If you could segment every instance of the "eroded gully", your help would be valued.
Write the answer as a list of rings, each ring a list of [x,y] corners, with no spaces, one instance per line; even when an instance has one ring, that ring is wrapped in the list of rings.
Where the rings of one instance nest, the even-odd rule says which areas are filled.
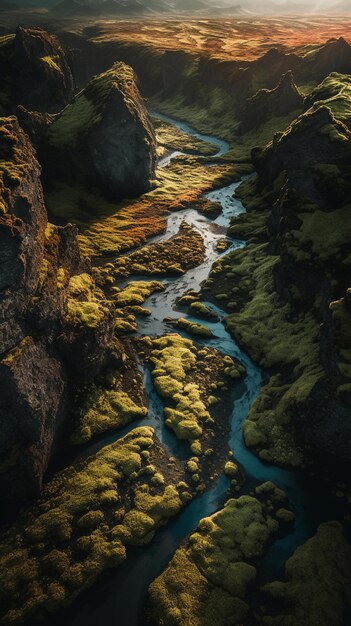
[[[195,499],[166,527],[158,532],[150,546],[129,550],[127,560],[116,572],[112,572],[91,590],[81,595],[73,606],[55,619],[51,618],[50,625],[61,624],[64,620],[66,626],[92,626],[110,624],[117,626],[141,626],[147,623],[145,612],[148,585],[162,572],[178,546],[197,526],[200,519],[212,514],[222,506],[228,496],[229,480],[223,475],[215,483],[210,490]],[[234,393],[229,444],[236,460],[244,469],[246,481],[241,493],[249,493],[257,482],[272,481],[287,493],[290,506],[296,515],[294,527],[288,534],[275,540],[270,546],[261,568],[261,576],[279,575],[286,560],[314,531],[321,516],[318,511],[319,496],[306,486],[306,477],[301,477],[298,472],[288,471],[272,465],[264,464],[246,448],[243,440],[242,426],[252,404],[258,395],[264,380],[264,372],[252,362],[226,330],[222,322],[226,314],[218,307],[206,302],[219,316],[219,321],[205,323],[213,331],[213,338],[196,341],[231,355],[245,365],[247,372],[245,380],[238,385]],[[151,312],[150,316],[139,321],[137,334],[155,336],[175,331],[163,319],[168,317],[175,318],[183,316],[194,322],[199,321],[177,309],[176,300],[188,289],[198,290],[203,280],[207,278],[213,263],[223,255],[216,251],[216,242],[225,236],[231,219],[245,211],[241,201],[234,195],[240,181],[206,194],[209,199],[221,203],[222,214],[213,221],[203,216],[192,207],[169,215],[166,233],[151,239],[149,243],[167,239],[177,232],[182,221],[188,222],[202,235],[206,250],[205,262],[180,277],[163,279],[166,289],[150,297],[146,302],[146,306]],[[123,436],[137,426],[149,425],[155,428],[158,437],[172,455],[184,458],[184,446],[164,424],[162,402],[155,392],[150,371],[146,368],[144,372],[145,389],[149,397],[149,412],[147,418],[131,424],[117,433],[111,433],[88,449],[88,455]],[[217,158],[229,149],[227,142],[199,134],[187,125],[157,113],[159,118],[196,137],[214,145],[218,148]],[[177,151],[170,154],[159,162],[161,167],[167,167],[171,160],[183,153]],[[234,240],[225,254],[237,248],[246,246],[244,241]],[[150,276],[137,276],[131,280],[150,280]]]

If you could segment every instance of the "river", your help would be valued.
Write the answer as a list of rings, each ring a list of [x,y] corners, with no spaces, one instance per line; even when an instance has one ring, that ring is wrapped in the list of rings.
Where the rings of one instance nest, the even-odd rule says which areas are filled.
[[[170,523],[158,532],[150,547],[129,549],[127,561],[115,572],[111,572],[90,590],[81,594],[73,606],[44,622],[49,626],[55,626],[63,623],[67,626],[104,626],[108,624],[115,626],[143,626],[148,623],[145,613],[148,586],[163,570],[179,545],[197,526],[200,519],[212,514],[222,506],[228,495],[229,480],[223,475],[215,483],[210,490],[195,499]],[[242,426],[252,404],[258,395],[266,374],[251,361],[227,332],[222,322],[225,314],[219,307],[205,303],[219,314],[219,321],[205,323],[213,331],[213,337],[197,341],[231,355],[245,365],[247,372],[245,380],[238,385],[234,393],[229,446],[233,452],[235,460],[243,467],[247,480],[240,493],[249,493],[257,482],[272,481],[287,493],[290,506],[296,515],[293,530],[283,537],[278,537],[270,546],[261,566],[259,574],[262,578],[279,575],[287,558],[315,531],[319,521],[328,517],[321,504],[322,498],[316,481],[299,472],[285,470],[273,465],[264,464],[246,448],[243,440]],[[198,320],[177,310],[176,300],[188,289],[198,290],[203,280],[207,278],[212,265],[223,254],[245,245],[245,241],[237,240],[232,241],[229,250],[222,254],[216,251],[216,242],[225,236],[232,218],[245,211],[241,201],[233,194],[240,183],[234,183],[205,195],[210,199],[221,204],[223,213],[216,219],[210,220],[191,207],[169,215],[166,233],[153,238],[149,242],[167,239],[177,232],[182,221],[186,221],[200,232],[205,242],[206,252],[204,263],[180,277],[164,279],[166,290],[153,295],[144,303],[151,312],[150,317],[143,317],[138,324],[138,334],[153,336],[175,331],[163,320],[167,317],[186,317],[193,322]],[[150,371],[146,368],[144,372],[145,388],[149,397],[149,412],[147,418],[131,424],[117,433],[110,433],[83,452],[86,456],[111,443],[137,426],[149,425],[155,428],[158,437],[173,455],[184,458],[184,446],[164,424],[162,402],[155,392]],[[159,118],[196,137],[214,145],[218,148],[217,158],[229,149],[227,142],[200,134],[184,123],[157,113]],[[159,167],[167,167],[171,161],[182,153],[177,151],[170,154],[160,161]],[[150,280],[150,276],[138,276],[131,280]]]

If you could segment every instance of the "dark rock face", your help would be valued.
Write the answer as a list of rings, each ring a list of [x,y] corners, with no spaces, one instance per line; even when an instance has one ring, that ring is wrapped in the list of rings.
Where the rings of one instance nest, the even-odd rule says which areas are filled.
[[[73,103],[64,109],[48,130],[48,154],[49,170],[46,175],[52,180],[62,180],[73,184],[77,182],[98,186],[107,195],[114,199],[125,197],[135,197],[149,190],[155,177],[156,157],[156,141],[153,128],[144,103],[137,88],[136,77],[132,69],[122,63],[116,63],[110,70],[94,78],[83,91],[78,94]]]
[[[332,40],[317,50],[315,54],[305,59],[304,60],[301,70],[301,75],[314,80],[321,80],[333,72],[338,72],[342,74],[347,74],[351,73],[351,46],[341,37],[337,40]]]
[[[60,111],[71,99],[73,95],[74,85],[73,77],[65,55],[56,37],[41,29],[24,29],[19,27],[15,33],[12,72],[13,94],[14,103],[22,105],[29,110],[53,113]]]
[[[289,71],[283,75],[279,83],[276,88],[271,90],[265,89],[259,91],[251,98],[247,100],[245,108],[242,115],[243,119],[241,125],[242,132],[246,132],[251,129],[258,127],[273,117],[285,116],[294,111],[303,109],[303,98],[295,84],[292,72]]]
[[[0,378],[2,391],[0,402],[0,422],[1,426],[0,449],[1,458],[4,459],[0,472],[0,487],[6,498],[13,501],[25,499],[30,494],[40,495],[43,475],[50,459],[53,446],[60,433],[66,408],[67,396],[67,382],[63,366],[58,358],[49,354],[44,342],[37,341],[31,337],[26,337],[0,361]]]
[[[304,197],[324,205],[328,200],[326,189],[321,186],[321,173],[316,168],[320,163],[325,166],[339,164],[341,165],[349,154],[349,143],[350,133],[346,127],[334,117],[327,105],[312,109],[297,119],[290,127],[288,132],[277,134],[270,145],[264,150],[258,149],[253,151],[253,159],[257,170],[264,183],[273,182],[279,174],[285,171],[290,185],[295,191]]]
[[[264,75],[266,84],[268,89],[273,89],[277,84],[283,75],[290,71],[294,72],[297,71],[301,64],[301,57],[295,54],[287,54],[275,48],[273,48],[260,58],[250,63],[249,72],[252,82],[257,77]]]
[[[26,310],[37,286],[44,249],[44,233],[47,221],[40,179],[41,170],[30,142],[19,126],[15,117],[1,119],[1,138],[0,149],[1,157],[4,161],[0,169],[1,174],[0,185],[2,215],[0,219],[0,234],[1,238],[0,257],[0,352],[11,349],[25,334],[22,321]]]
[[[48,225],[40,178],[40,169],[35,152],[28,138],[21,129],[15,117],[0,120],[0,204],[1,208],[0,227],[0,387],[2,391],[0,402],[0,455],[3,460],[0,470],[0,487],[5,496],[15,501],[40,493],[43,476],[61,431],[68,408],[68,397],[74,381],[89,380],[98,374],[102,368],[118,360],[120,356],[119,345],[114,336],[114,318],[110,303],[106,302],[89,274],[89,267],[80,257],[76,229],[69,225],[64,228]]]
[[[339,299],[349,284],[350,196],[349,166],[351,153],[351,134],[347,127],[335,118],[327,106],[315,106],[296,120],[284,134],[278,134],[266,149],[254,151],[253,155],[262,189],[275,188],[276,199],[270,198],[269,239],[270,252],[280,258],[273,273],[275,288],[282,300],[289,303],[291,315],[312,317],[318,329],[318,358],[316,362],[320,372],[313,387],[300,404],[294,419],[297,436],[305,448],[318,458],[350,462],[351,440],[350,364],[351,360],[351,319],[347,297]],[[310,357],[306,353],[306,364]]]

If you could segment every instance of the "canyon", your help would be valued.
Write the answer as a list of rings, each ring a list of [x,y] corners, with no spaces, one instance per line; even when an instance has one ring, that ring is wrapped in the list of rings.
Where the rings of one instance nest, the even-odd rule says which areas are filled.
[[[254,45],[246,55],[230,50],[227,34],[236,23],[199,22],[197,33],[221,30],[221,51],[180,37],[178,20],[163,23],[157,37],[159,22],[84,23],[49,18],[52,33],[37,25],[9,30],[0,37],[0,156],[0,388],[0,487],[4,505],[0,543],[1,623],[92,624],[114,620],[125,626],[150,623],[199,626],[212,624],[346,626],[351,612],[350,503],[351,397],[350,271],[351,47],[344,36],[320,40],[325,22],[312,39],[313,25],[303,35],[298,23],[282,48],[278,38],[268,51]],[[265,30],[257,24],[256,42]]]

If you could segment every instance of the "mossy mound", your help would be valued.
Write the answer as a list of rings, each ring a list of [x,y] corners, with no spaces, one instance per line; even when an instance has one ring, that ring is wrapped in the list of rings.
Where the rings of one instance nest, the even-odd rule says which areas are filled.
[[[251,408],[244,430],[245,442],[251,447],[257,448],[263,460],[295,465],[299,465],[303,459],[303,454],[294,433],[296,412],[316,384],[324,375],[319,359],[319,347],[320,333],[318,324],[311,314],[301,314],[298,319],[291,319],[292,311],[290,305],[282,300],[274,290],[274,269],[278,262],[278,257],[269,255],[265,243],[259,245],[251,244],[244,249],[231,253],[215,265],[204,288],[205,298],[221,296],[221,303],[230,313],[226,320],[228,329],[246,349],[255,361],[277,373],[263,389],[261,395]],[[287,367],[291,368],[293,376],[289,383],[277,372]],[[274,411],[270,408],[274,397]]]
[[[175,151],[179,151],[191,154],[211,156],[215,155],[217,153],[218,149],[212,144],[202,141],[167,123],[158,119],[156,114],[153,118],[157,138],[158,148],[158,157],[162,159],[167,156],[168,153]]]
[[[137,330],[137,317],[141,315],[150,315],[149,311],[142,306],[147,298],[154,293],[159,292],[165,289],[165,285],[157,281],[133,281],[127,284],[125,288],[121,289],[117,287],[113,287],[111,291],[111,297],[115,305],[116,323],[116,330],[121,334],[132,333]]]
[[[304,101],[304,107],[306,111],[313,106],[324,105],[328,106],[332,111],[335,117],[349,127],[351,126],[351,108],[350,104],[351,88],[351,79],[349,75],[340,74],[333,72],[322,81],[311,93]]]
[[[79,275],[75,275],[69,278],[66,294],[67,294],[67,311],[66,322],[73,326],[91,329],[96,329],[111,314],[110,303],[106,301],[103,293],[98,290],[91,275],[87,273],[84,273]],[[63,280],[64,270],[62,270],[62,276],[57,278]]]
[[[211,338],[213,335],[212,331],[207,327],[202,324],[189,321],[185,318],[178,318],[176,321],[172,322],[178,328],[185,331],[189,334],[195,336]]]
[[[77,466],[68,468],[57,475],[46,485],[41,499],[29,509],[20,514],[16,522],[0,537],[1,566],[0,570],[1,588],[0,592],[2,623],[7,624],[18,623],[59,609],[70,604],[81,591],[91,586],[102,573],[121,564],[126,557],[126,545],[143,545],[151,541],[157,528],[182,509],[182,488],[174,485],[184,485],[184,474],[176,461],[168,465],[169,461],[150,428],[140,428],[135,430],[119,441],[107,447]],[[163,476],[165,485],[151,480],[156,473]]]
[[[190,290],[178,299],[177,305],[182,307],[186,307],[191,314],[193,316],[214,321],[218,321],[218,315],[208,306],[199,300],[200,295],[197,291]]]
[[[329,306],[333,294],[344,293],[343,276],[347,275],[350,259],[347,241],[350,236],[348,225],[350,189],[347,170],[351,143],[348,128],[336,119],[328,107],[311,108],[262,150],[253,150],[253,158],[259,175],[247,180],[236,191],[249,212],[234,219],[229,234],[248,240],[247,248],[230,253],[215,264],[203,288],[203,297],[218,302],[229,314],[226,322],[229,330],[256,362],[270,369],[271,378],[252,407],[244,428],[246,445],[256,449],[263,461],[298,466],[308,459],[336,454],[345,459],[349,458],[350,429],[348,425],[347,360],[333,355],[337,346],[333,344]],[[330,363],[342,362],[340,372]],[[343,442],[337,433],[343,432]]]
[[[138,341],[141,356],[153,366],[152,370],[156,391],[165,401],[166,406],[164,412],[167,424],[174,432],[178,438],[189,442],[192,453],[198,457],[210,450],[209,457],[213,454],[213,448],[217,448],[213,460],[218,466],[218,460],[223,456],[224,437],[228,427],[226,403],[222,393],[231,379],[240,379],[245,370],[240,364],[236,363],[228,356],[224,356],[214,349],[197,346],[194,342],[174,334],[155,339],[143,338]],[[202,462],[197,459],[190,469],[198,480]],[[209,469],[205,467],[205,475]],[[217,442],[218,446],[213,445]]]
[[[249,603],[248,592],[256,578],[256,568],[271,538],[279,531],[280,523],[277,513],[285,499],[285,494],[276,493],[274,485],[267,483],[262,491],[254,496],[243,496],[236,500],[229,500],[224,508],[210,517],[201,520],[195,533],[190,536],[185,546],[178,549],[167,568],[151,585],[149,591],[154,619],[159,626],[170,624],[177,626],[211,626],[215,624],[222,626],[248,623],[251,612]]]
[[[266,595],[265,609],[268,614],[261,618],[260,623],[270,626],[285,624],[292,626],[300,626],[304,624],[311,626],[343,626],[351,607],[351,547],[344,537],[342,526],[335,522],[321,524],[315,536],[298,548],[294,554],[287,562],[285,568],[285,580],[266,584],[263,590]]]
[[[191,226],[186,222],[182,222],[179,231],[168,240],[147,245],[131,253],[127,256],[120,257],[114,262],[113,267],[102,269],[101,273],[116,279],[123,278],[133,275],[180,275],[188,270],[197,266],[203,262],[205,254],[205,248],[203,240],[200,234]]]
[[[74,404],[74,420],[79,422],[71,438],[72,443],[80,445],[87,442],[93,437],[109,430],[119,429],[135,420],[141,419],[147,415],[147,409],[142,377],[138,368],[135,354],[128,345],[122,353],[121,363],[118,368],[111,368],[90,386],[81,386],[77,388]]]

